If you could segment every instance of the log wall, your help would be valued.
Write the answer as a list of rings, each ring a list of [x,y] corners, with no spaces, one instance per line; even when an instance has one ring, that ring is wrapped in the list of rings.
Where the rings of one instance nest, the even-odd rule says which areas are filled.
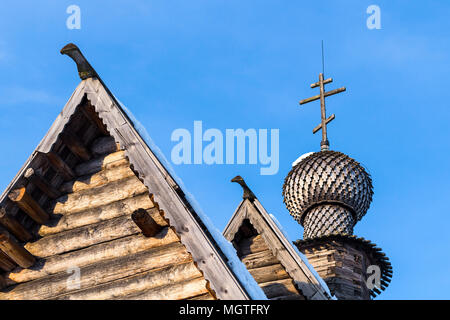
[[[95,123],[88,122],[89,126],[80,130],[90,135],[89,140],[75,141],[76,134],[64,135],[64,143],[71,145],[65,149],[66,154],[58,153],[60,158],[66,160],[70,151],[76,161],[68,162],[73,179],[69,180],[70,174],[59,172],[64,177],[58,181],[58,198],[43,197],[35,202],[43,206],[49,215],[49,220],[38,226],[33,234],[33,240],[21,243],[21,249],[36,260],[30,268],[23,268],[14,264],[10,258],[0,251],[0,268],[4,271],[0,299],[207,299],[215,299],[215,296],[172,226],[167,221],[145,186],[134,174],[125,155],[111,137],[105,137],[103,131],[90,129]],[[130,216],[138,209],[147,210],[152,220],[158,224],[157,233],[149,237],[144,236]],[[97,138],[90,137],[95,133]]]
[[[269,299],[274,300],[304,300],[304,297],[295,285],[293,280],[286,271],[283,266],[274,255],[264,240],[251,225],[247,223],[241,227],[233,243],[237,251],[239,257]]]

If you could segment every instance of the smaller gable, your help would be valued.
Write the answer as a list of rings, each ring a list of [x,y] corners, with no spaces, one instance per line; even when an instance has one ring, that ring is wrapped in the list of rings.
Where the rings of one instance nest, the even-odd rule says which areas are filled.
[[[269,299],[292,299],[323,300],[330,299],[329,290],[315,273],[311,271],[308,262],[298,254],[277,224],[267,212],[245,183],[242,178],[238,176],[231,181],[237,182],[243,187],[244,195],[242,200],[223,232],[226,239],[230,241],[236,249],[241,260],[266,294]]]

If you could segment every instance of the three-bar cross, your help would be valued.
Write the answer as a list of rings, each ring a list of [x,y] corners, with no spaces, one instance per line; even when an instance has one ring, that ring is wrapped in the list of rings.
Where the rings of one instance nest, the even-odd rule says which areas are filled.
[[[329,142],[327,138],[327,124],[336,118],[334,114],[327,118],[326,115],[325,98],[332,95],[340,93],[346,91],[346,87],[343,87],[326,92],[325,92],[324,88],[325,84],[331,83],[333,81],[332,78],[324,79],[323,73],[319,73],[319,81],[315,83],[311,84],[311,88],[320,87],[320,94],[314,96],[300,101],[300,105],[301,105],[320,99],[321,105],[321,123],[312,130],[314,134],[322,128],[322,132],[321,151],[329,150]]]

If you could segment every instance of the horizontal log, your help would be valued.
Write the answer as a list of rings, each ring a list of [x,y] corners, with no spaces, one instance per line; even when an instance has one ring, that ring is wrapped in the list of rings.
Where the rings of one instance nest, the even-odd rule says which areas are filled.
[[[93,154],[97,156],[100,155],[110,154],[119,151],[119,149],[118,144],[117,144],[112,136],[107,136],[109,137],[100,137],[95,140],[91,145],[91,150]]]
[[[49,218],[49,216],[41,207],[27,192],[25,187],[21,187],[23,188],[16,189],[10,192],[11,193],[7,196],[15,203],[29,216],[35,221],[40,224],[44,224]]]
[[[80,159],[84,161],[88,161],[91,157],[91,155],[89,151],[75,134],[66,128],[60,135],[61,138],[63,142],[70,150],[70,151],[74,154]]]
[[[53,209],[53,214],[68,214],[82,211],[102,206],[141,194],[147,191],[145,185],[135,176],[134,176],[121,180],[112,182],[98,188],[85,190],[67,195],[57,199],[57,201]]]
[[[99,243],[113,240],[122,237],[138,233],[140,230],[131,219],[129,216],[122,216],[120,217],[108,220],[95,224],[82,227],[51,235],[44,237],[34,242],[30,242],[25,245],[25,248],[37,257],[46,257],[74,250],[79,249]]]
[[[0,209],[0,223],[19,240],[24,242],[29,241],[32,237],[30,233],[14,218],[9,216],[6,211],[2,206]]]
[[[279,263],[279,262],[275,256],[274,256],[270,250],[265,250],[260,252],[249,254],[245,256],[241,257],[241,261],[243,262],[247,269],[257,268],[272,265]]]
[[[193,262],[189,262],[183,264],[173,265],[159,269],[150,271],[126,278],[118,280],[69,294],[56,297],[60,300],[97,300],[118,299],[124,296],[143,292],[147,292],[159,287],[192,279],[198,278],[202,276],[200,272]]]
[[[0,269],[1,269],[6,272],[13,270],[16,266],[16,264],[2,251],[0,251]]]
[[[149,291],[130,295],[124,297],[120,297],[119,299],[128,300],[180,300],[206,293],[208,292],[207,288],[207,284],[206,280],[202,277],[190,280],[161,287],[159,287]]]
[[[245,256],[249,254],[267,250],[269,249],[267,245],[261,235],[258,235],[251,238],[241,240],[238,245],[239,249],[239,255],[241,256]]]
[[[259,284],[268,298],[270,299],[283,296],[295,294],[300,294],[299,292],[294,285],[292,280],[290,279],[286,279],[282,280],[274,281],[270,282],[262,283]]]
[[[52,186],[48,183],[32,168],[28,168],[24,174],[24,178],[26,178],[27,179],[29,183],[31,183],[39,189],[51,199],[55,199],[61,196],[61,192]]]
[[[72,266],[83,267],[87,265],[96,263],[138,253],[149,249],[166,245],[179,241],[178,237],[172,229],[166,227],[155,237],[147,238],[141,234],[132,235],[107,242],[95,245],[79,250],[59,255],[52,256],[38,261],[32,268],[26,269],[14,270],[6,275],[6,280],[9,285],[35,280],[43,277],[65,271]]]
[[[4,253],[13,261],[18,265],[23,268],[27,268],[33,265],[36,259],[25,249],[18,244],[6,233],[0,233],[0,250]]]
[[[57,154],[53,152],[50,152],[45,154],[51,165],[65,181],[69,181],[74,179],[76,175],[75,174],[74,172],[66,162]]]
[[[272,281],[280,280],[289,278],[289,276],[281,264],[280,265],[279,263],[274,265],[257,268],[251,269],[249,269],[250,274],[252,275],[256,282],[261,283]]]
[[[160,231],[161,227],[152,217],[151,212],[154,214],[159,214],[159,208],[154,208],[147,210],[141,208],[135,211],[134,211],[132,215],[132,219],[136,224],[142,232],[144,236],[148,237],[152,237],[156,235]]]
[[[87,162],[79,164],[75,167],[75,171],[78,176],[83,176],[99,172],[100,171],[112,168],[117,166],[121,166],[128,162],[125,155],[125,151],[119,151],[108,155],[93,159]]]
[[[134,176],[133,172],[127,162],[120,166],[106,170],[101,171],[94,174],[89,175],[78,178],[74,181],[64,183],[61,187],[61,192],[66,193],[71,193],[94,188],[104,185],[108,183],[120,180],[129,177]]]
[[[80,289],[90,288],[91,287],[154,269],[161,268],[173,264],[180,264],[192,261],[184,246],[179,243],[174,243],[169,245],[155,248],[150,250],[113,260],[109,260],[94,264],[89,265],[80,269]],[[36,300],[51,299],[64,294],[77,290],[76,288],[71,288],[67,286],[67,280],[70,275],[64,272],[58,274],[33,281],[23,283],[11,288],[5,293],[0,292],[0,299],[11,300]]]
[[[45,236],[62,232],[80,227],[89,225],[126,215],[130,215],[136,210],[140,208],[149,209],[155,206],[147,192],[140,195],[111,203],[107,205],[69,214],[66,214],[50,221],[45,225],[41,226],[38,232],[40,236]],[[167,225],[166,221],[158,213],[151,216],[162,226]]]

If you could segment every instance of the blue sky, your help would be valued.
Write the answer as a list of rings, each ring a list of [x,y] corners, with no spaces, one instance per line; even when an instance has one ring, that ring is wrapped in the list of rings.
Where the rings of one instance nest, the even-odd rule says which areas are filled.
[[[337,114],[328,130],[331,149],[346,153],[362,163],[372,175],[374,182],[374,199],[366,217],[356,226],[354,233],[378,244],[390,257],[394,270],[393,282],[379,299],[447,299],[450,285],[449,179],[450,175],[448,83],[450,48],[450,3],[446,1],[303,1],[141,1],[126,1],[19,1],[0,4],[0,141],[3,151],[0,160],[0,189],[4,189],[42,138],[79,82],[75,66],[68,58],[60,55],[59,50],[70,41],[76,43],[112,91],[134,114],[147,129],[152,138],[168,158],[175,143],[170,141],[171,132],[180,127],[193,131],[193,121],[201,120],[205,128],[280,129],[280,169],[277,175],[263,176],[259,174],[260,165],[177,165],[174,170],[219,229],[223,228],[240,201],[242,189],[228,181],[238,173],[243,176],[269,212],[275,215],[293,240],[302,237],[302,228],[291,218],[282,201],[281,188],[292,162],[303,153],[319,150],[320,136],[310,132],[321,121],[318,102],[299,107],[298,101],[318,93],[308,86],[317,80],[321,67],[320,40],[325,40],[325,77],[334,77],[329,89],[346,86],[348,91],[328,99],[328,112]],[[66,29],[66,7],[76,3],[81,9],[81,30]],[[381,8],[381,30],[368,30],[366,8],[374,3]]]

